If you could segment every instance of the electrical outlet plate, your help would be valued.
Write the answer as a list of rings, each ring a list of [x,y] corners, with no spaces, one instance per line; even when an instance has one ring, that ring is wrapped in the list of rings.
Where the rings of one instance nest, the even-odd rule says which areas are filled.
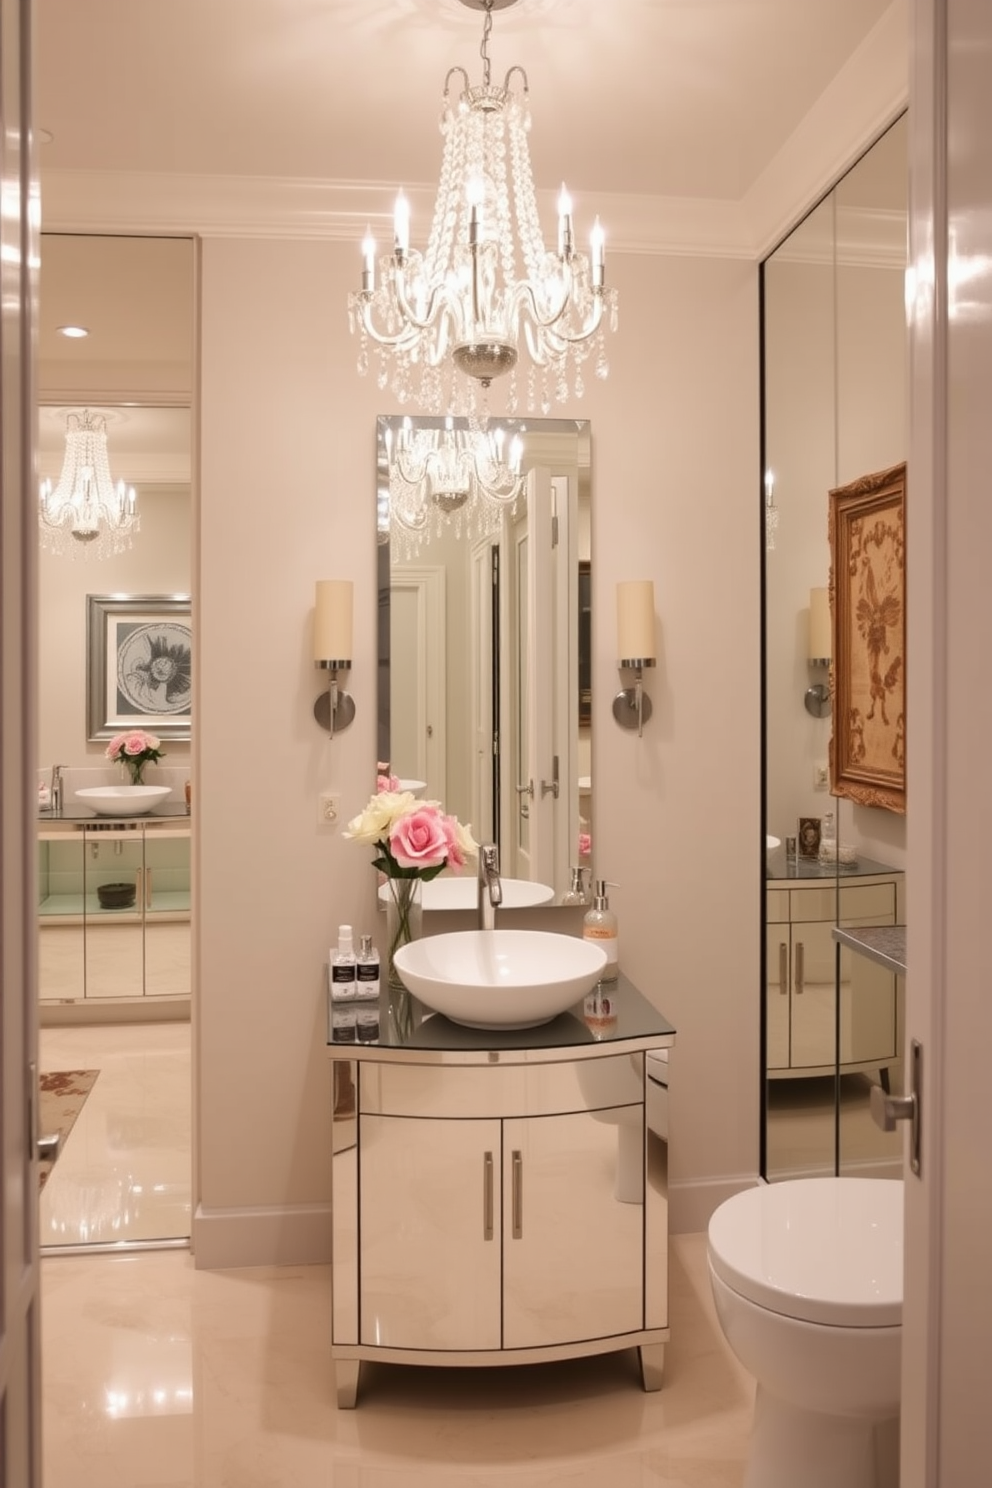
[[[814,789],[819,790],[824,790],[828,789],[829,783],[829,769],[826,761],[817,761],[814,766]]]
[[[318,798],[318,822],[322,825],[333,826],[337,824],[340,811],[340,794],[336,792],[321,792]]]

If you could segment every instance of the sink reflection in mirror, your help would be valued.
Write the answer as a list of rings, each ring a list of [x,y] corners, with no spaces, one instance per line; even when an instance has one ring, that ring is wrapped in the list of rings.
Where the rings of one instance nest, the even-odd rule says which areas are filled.
[[[572,868],[589,857],[593,795],[589,701],[591,448],[590,425],[586,420],[504,420],[500,427],[505,452],[520,438],[520,491],[506,502],[478,496],[477,472],[446,480],[422,475],[418,492],[428,510],[417,528],[399,514],[412,501],[410,461],[400,462],[396,450],[421,436],[443,442],[447,420],[382,416],[377,421],[377,515],[379,546],[378,759],[389,760],[396,776],[424,782],[423,796],[440,801],[471,828],[477,840],[497,843],[506,880],[528,880],[549,886],[555,903],[569,890]],[[452,419],[452,432],[464,440],[468,422]]]
[[[423,883],[420,892],[423,911],[443,912],[461,910],[475,911],[477,907],[477,881],[472,875],[462,877],[444,876]],[[554,890],[548,885],[528,880],[511,879],[500,877],[502,893],[501,908],[505,910],[529,908],[549,905],[554,898]],[[388,884],[382,884],[378,891],[379,902],[387,904],[390,897]]]

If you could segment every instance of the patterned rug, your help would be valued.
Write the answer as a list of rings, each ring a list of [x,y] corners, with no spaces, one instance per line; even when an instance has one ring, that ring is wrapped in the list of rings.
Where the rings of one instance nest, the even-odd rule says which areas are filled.
[[[40,1074],[39,1134],[44,1137],[59,1132],[61,1139],[60,1152],[64,1146],[72,1129],[99,1074],[99,1070],[74,1070]],[[54,1164],[54,1160],[39,1162],[39,1187],[43,1188]]]

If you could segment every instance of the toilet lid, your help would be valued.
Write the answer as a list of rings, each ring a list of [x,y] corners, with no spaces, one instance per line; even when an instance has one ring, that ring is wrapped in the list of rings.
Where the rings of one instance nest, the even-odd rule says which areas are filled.
[[[646,1050],[646,1069],[649,1078],[667,1087],[668,1083],[668,1066],[669,1052],[668,1048]]]
[[[710,1219],[708,1234],[709,1258],[714,1271],[731,1289],[762,1307],[800,1320],[839,1326],[885,1327],[901,1325],[903,1285],[903,1184],[901,1180],[842,1178],[815,1178],[768,1184],[743,1192],[722,1203]]]

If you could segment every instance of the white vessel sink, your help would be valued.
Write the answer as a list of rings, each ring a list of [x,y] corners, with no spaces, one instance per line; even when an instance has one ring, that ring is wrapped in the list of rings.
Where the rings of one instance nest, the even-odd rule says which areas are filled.
[[[597,944],[577,937],[549,932],[498,928],[494,930],[472,930],[425,937],[400,948],[394,963],[405,985],[430,1008],[465,1026],[483,1029],[529,1028],[548,1022],[582,998],[596,983],[606,964],[606,953]]]
[[[421,903],[425,911],[475,910],[477,905],[477,880],[474,872],[462,877],[441,877],[424,883],[421,888]],[[501,877],[502,899],[500,909],[520,909],[550,904],[554,898],[554,890],[551,886],[526,880]],[[382,884],[378,891],[378,897],[384,903],[388,901],[390,892],[388,884]]]
[[[146,814],[171,794],[171,787],[142,785],[134,786],[123,785],[85,788],[75,791],[74,796],[81,804],[90,808],[100,815],[125,817]]]
[[[775,836],[766,833],[766,851],[771,851],[777,848],[781,845],[781,839]]]

